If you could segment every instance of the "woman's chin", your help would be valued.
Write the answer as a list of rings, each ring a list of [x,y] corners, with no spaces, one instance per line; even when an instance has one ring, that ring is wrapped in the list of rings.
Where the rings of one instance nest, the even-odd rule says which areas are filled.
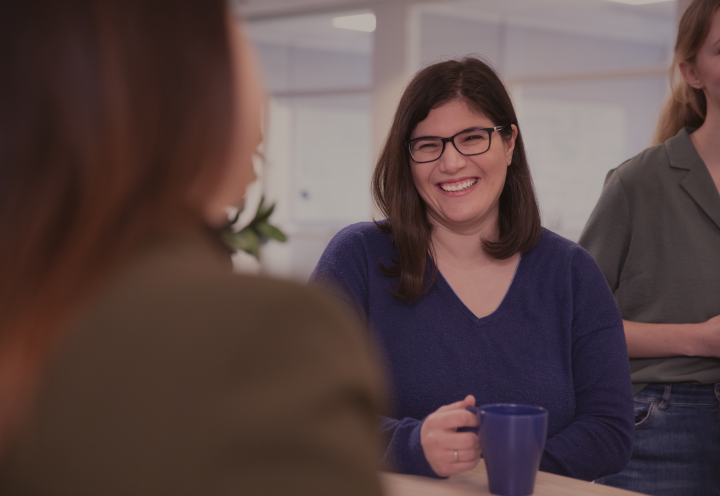
[[[452,231],[476,231],[483,230],[489,221],[490,217],[487,212],[443,212],[443,215],[439,215],[433,216],[436,223],[445,228]]]

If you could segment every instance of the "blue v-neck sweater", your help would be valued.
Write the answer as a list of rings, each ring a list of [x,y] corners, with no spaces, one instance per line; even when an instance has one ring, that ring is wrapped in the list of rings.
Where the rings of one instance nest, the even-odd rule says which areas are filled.
[[[401,473],[437,476],[428,464],[420,442],[420,429],[424,418],[443,405],[458,401],[473,393],[478,405],[501,402],[541,405],[549,411],[548,436],[540,470],[587,480],[621,471],[630,459],[634,427],[633,405],[628,358],[621,317],[604,276],[591,257],[576,244],[545,229],[536,247],[523,253],[510,286],[501,304],[492,314],[478,319],[462,302],[440,273],[428,293],[410,304],[391,295],[399,280],[383,276],[379,263],[389,266],[398,258],[389,236],[379,231],[373,223],[360,223],[345,228],[329,243],[309,282],[329,289],[347,301],[360,313],[380,346],[389,380],[392,410],[381,422],[386,435],[385,460]]]

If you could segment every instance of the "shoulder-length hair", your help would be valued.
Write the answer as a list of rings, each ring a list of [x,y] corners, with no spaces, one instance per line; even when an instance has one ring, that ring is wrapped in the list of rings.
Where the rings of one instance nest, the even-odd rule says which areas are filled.
[[[0,452],[26,403],[49,352],[93,292],[132,253],[152,239],[201,223],[203,206],[214,191],[224,171],[233,118],[233,79],[228,32],[228,12],[225,0],[18,0],[0,2],[0,283]]]
[[[499,202],[498,240],[482,240],[483,249],[495,259],[506,259],[519,252],[527,251],[537,243],[541,234],[540,215],[517,118],[509,95],[500,79],[489,65],[474,57],[467,57],[460,60],[451,60],[435,64],[420,71],[408,85],[400,101],[372,178],[372,190],[374,201],[388,221],[376,225],[391,236],[399,257],[394,267],[381,267],[387,277],[400,277],[395,295],[406,300],[416,300],[431,286],[438,274],[434,262],[431,278],[426,277],[428,256],[433,257],[431,243],[432,227],[427,217],[426,206],[416,189],[412,177],[409,151],[406,144],[417,124],[426,118],[431,110],[453,100],[462,100],[473,110],[486,116],[496,125],[506,126],[500,132],[505,140],[512,135],[511,123],[519,129],[513,154]]]
[[[659,145],[677,134],[680,129],[686,126],[697,128],[704,123],[707,110],[707,104],[705,95],[702,89],[696,89],[689,85],[680,74],[679,67],[680,62],[685,61],[691,64],[695,63],[696,57],[699,52],[709,33],[713,17],[720,5],[720,0],[694,0],[686,9],[679,24],[673,60],[670,71],[671,92],[660,114],[653,141],[653,145]]]

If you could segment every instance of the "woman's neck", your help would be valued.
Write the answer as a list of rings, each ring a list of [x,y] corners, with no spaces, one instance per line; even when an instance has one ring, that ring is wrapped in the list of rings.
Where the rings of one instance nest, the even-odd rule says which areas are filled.
[[[478,318],[484,317],[496,310],[501,303],[511,284],[520,259],[519,253],[502,260],[493,258],[484,251],[482,240],[486,239],[495,240],[498,236],[496,215],[492,223],[486,224],[485,230],[480,227],[464,230],[454,230],[446,226],[435,224],[432,236],[432,241],[436,263],[443,277],[466,307]]]
[[[432,244],[436,261],[439,265],[448,264],[454,265],[458,263],[465,264],[469,262],[475,264],[491,263],[494,259],[484,251],[482,240],[487,239],[495,239],[497,235],[497,228],[491,230],[487,228],[478,228],[467,230],[454,230],[440,224],[433,224]]]
[[[720,191],[720,109],[713,105],[708,105],[707,115],[703,125],[690,135],[691,140],[697,151],[713,177],[716,185]]]

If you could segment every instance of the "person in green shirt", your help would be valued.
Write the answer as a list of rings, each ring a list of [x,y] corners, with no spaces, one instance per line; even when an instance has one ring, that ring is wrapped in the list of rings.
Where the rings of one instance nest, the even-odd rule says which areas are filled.
[[[654,495],[720,494],[720,327],[720,131],[720,0],[694,0],[680,21],[672,71],[680,74],[657,126],[655,145],[609,172],[600,198],[579,240],[602,268],[623,316],[635,398],[636,427],[633,457],[625,470],[596,482]]]

